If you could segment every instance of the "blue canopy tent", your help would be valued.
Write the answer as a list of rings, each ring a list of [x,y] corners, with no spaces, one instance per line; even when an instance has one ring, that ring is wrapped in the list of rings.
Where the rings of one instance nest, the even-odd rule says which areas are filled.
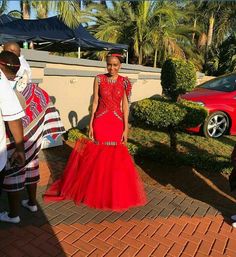
[[[13,21],[18,19],[16,18],[6,14],[4,14],[0,16],[0,24],[3,24]]]
[[[77,28],[73,29],[70,28],[66,25],[56,16],[44,19],[30,20],[15,19],[9,22],[0,22],[0,43],[3,44],[6,42],[13,41],[20,43],[34,41],[32,42],[36,43],[37,49],[52,51],[64,52],[77,51],[79,48],[87,50],[122,50],[127,51],[129,46],[122,44],[115,44],[102,41],[98,40],[94,37],[80,24]],[[6,16],[1,19],[7,21],[8,19]]]

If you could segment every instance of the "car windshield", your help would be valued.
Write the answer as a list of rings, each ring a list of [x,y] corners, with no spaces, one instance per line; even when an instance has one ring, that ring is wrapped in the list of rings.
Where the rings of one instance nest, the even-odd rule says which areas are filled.
[[[206,89],[220,91],[227,92],[231,92],[235,90],[236,90],[236,74],[233,74],[231,75],[219,78],[217,78],[213,80],[207,82],[201,85],[200,84],[200,88],[204,88]]]

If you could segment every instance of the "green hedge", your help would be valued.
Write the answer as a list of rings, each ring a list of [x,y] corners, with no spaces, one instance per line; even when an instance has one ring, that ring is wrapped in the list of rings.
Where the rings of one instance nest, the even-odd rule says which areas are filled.
[[[195,127],[201,124],[203,124],[208,115],[208,113],[207,109],[194,102],[189,101],[185,100],[180,100],[182,101],[178,102],[178,105],[182,106],[182,107],[186,114],[185,115],[183,120],[181,121],[180,126],[183,128],[190,128]]]
[[[186,93],[187,91],[191,91],[196,85],[196,71],[194,65],[190,62],[181,59],[171,58],[166,61],[163,65],[161,75],[161,84],[163,89],[163,93],[173,101],[177,101],[179,95],[182,94]]]
[[[156,128],[166,128],[170,126],[183,128],[187,128],[194,127],[200,124],[202,124],[207,116],[207,112],[206,109],[198,104],[184,100],[179,101],[178,103],[170,102],[164,98],[160,98],[158,99],[146,99],[136,102],[133,107],[132,114],[135,120],[142,123],[152,126]]]

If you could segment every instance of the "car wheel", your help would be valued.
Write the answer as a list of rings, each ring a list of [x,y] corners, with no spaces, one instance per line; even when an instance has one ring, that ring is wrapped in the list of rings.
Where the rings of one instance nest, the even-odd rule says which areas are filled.
[[[209,115],[209,116],[206,120],[203,126],[203,132],[206,137],[218,138],[225,134],[229,128],[229,119],[227,115],[225,113],[221,112],[216,112]]]

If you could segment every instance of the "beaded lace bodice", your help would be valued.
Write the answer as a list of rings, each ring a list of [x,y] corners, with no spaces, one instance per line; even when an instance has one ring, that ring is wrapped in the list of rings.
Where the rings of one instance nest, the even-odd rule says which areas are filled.
[[[119,75],[116,80],[110,80],[108,76],[105,74],[101,74],[103,75],[98,75],[97,78],[99,86],[99,101],[97,110],[95,114],[96,119],[97,118],[101,116],[110,111],[114,113],[117,117],[123,120],[123,114],[121,110],[121,102],[123,98],[124,94],[126,94],[129,103],[130,102],[131,88],[131,84],[128,78]]]

